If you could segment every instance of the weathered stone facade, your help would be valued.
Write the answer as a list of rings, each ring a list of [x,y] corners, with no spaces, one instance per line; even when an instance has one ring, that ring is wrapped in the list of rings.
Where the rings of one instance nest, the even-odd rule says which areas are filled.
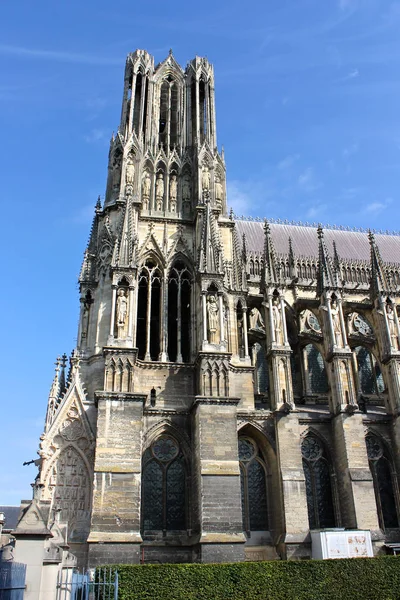
[[[68,523],[70,549],[82,563],[229,561],[310,557],[310,529],[338,526],[371,530],[375,551],[398,536],[400,452],[400,335],[397,308],[400,298],[400,237],[321,228],[235,219],[227,210],[224,154],[217,150],[213,69],[206,59],[196,57],[183,72],[172,55],[156,67],[146,51],[136,51],[127,58],[121,121],[117,135],[111,139],[107,188],[104,204],[99,199],[80,277],[81,306],[77,349],[72,355],[70,373],[65,377],[66,358],[59,360],[50,395],[45,429],[40,446],[41,467],[38,480],[50,522],[55,509],[61,509],[61,520]]]

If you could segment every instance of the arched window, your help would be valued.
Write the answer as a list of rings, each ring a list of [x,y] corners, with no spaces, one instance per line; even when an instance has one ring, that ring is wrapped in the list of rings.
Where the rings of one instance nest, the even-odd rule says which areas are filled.
[[[183,454],[177,441],[169,435],[161,435],[145,452],[143,458],[142,520],[142,526],[143,532],[150,531],[161,531],[182,530],[186,529],[186,500],[185,495],[186,483],[185,464]]]
[[[207,87],[205,81],[202,79],[200,79],[199,86],[199,111],[200,111],[199,115],[200,135],[200,141],[202,144],[207,135],[208,115],[207,97],[206,92]]]
[[[138,348],[138,355],[141,360],[158,360],[160,352],[160,310],[162,279],[161,272],[156,264],[152,260],[148,260],[139,275],[138,294],[137,327],[137,333],[136,344]]]
[[[254,379],[255,389],[255,393],[260,394],[264,394],[268,393],[269,386],[268,369],[265,353],[265,351],[261,344],[257,342],[252,347],[253,360],[253,364],[255,368],[255,375]]]
[[[371,473],[373,478],[377,508],[381,528],[395,528],[399,527],[398,511],[396,506],[394,481],[395,477],[395,472],[390,458],[385,450],[384,446],[377,436],[369,434],[366,438],[367,451]]]
[[[256,443],[251,438],[240,437],[238,442],[241,483],[242,508],[243,526],[244,531],[264,531],[268,530],[268,514],[267,497],[266,474],[266,467]]]
[[[319,439],[313,435],[309,435],[302,440],[301,450],[303,459],[303,468],[305,477],[309,525],[310,529],[333,527],[335,526],[335,518],[332,491],[331,472],[330,466],[323,446]]]
[[[161,86],[160,95],[160,106],[159,129],[159,142],[161,145],[165,145],[167,140],[168,122],[169,95],[170,88],[168,82],[164,81]]]
[[[308,388],[307,392],[311,394],[326,394],[329,389],[326,369],[323,357],[316,347],[312,344],[309,344],[304,347],[305,371],[308,382]]]
[[[168,284],[168,352],[169,360],[173,362],[190,362],[190,328],[191,306],[191,279],[189,270],[182,261],[178,261],[172,267],[169,275]]]
[[[363,346],[358,346],[355,348],[355,352],[357,359],[359,393],[368,395],[381,394],[384,390],[384,383],[382,373],[378,364],[375,358],[369,350]]]

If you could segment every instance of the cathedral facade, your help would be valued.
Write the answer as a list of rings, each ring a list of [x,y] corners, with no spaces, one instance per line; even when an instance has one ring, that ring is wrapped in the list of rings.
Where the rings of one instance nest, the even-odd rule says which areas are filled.
[[[40,441],[40,466],[33,503],[49,529],[55,518],[66,527],[69,547],[82,565],[149,562],[211,562],[310,557],[312,529],[343,528],[370,530],[375,554],[383,551],[384,544],[399,540],[400,501],[398,483],[400,472],[400,333],[397,305],[400,301],[400,236],[235,218],[227,209],[225,156],[217,148],[213,68],[206,59],[197,57],[183,70],[171,54],[158,66],[147,52],[139,50],[127,57],[120,127],[110,146],[105,201],[98,201],[80,276],[80,313],[77,345],[66,374],[66,357],[59,359],[49,398],[45,429]]]

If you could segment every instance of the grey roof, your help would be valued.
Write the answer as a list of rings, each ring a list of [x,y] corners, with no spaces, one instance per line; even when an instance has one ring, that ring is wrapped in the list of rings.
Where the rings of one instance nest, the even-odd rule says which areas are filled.
[[[10,530],[15,529],[17,524],[20,511],[20,506],[0,506],[0,512],[5,513],[5,523],[2,530]]]
[[[284,224],[270,223],[270,229],[276,252],[280,254],[287,254],[289,249],[289,236],[292,240],[292,245],[295,256],[312,257],[318,257],[318,241],[317,228],[309,226]],[[324,232],[325,239],[328,250],[333,257],[333,240],[336,244],[337,251],[340,258],[345,260],[370,261],[370,247],[367,233],[326,228]],[[239,236],[246,235],[247,249],[254,252],[262,252],[264,247],[264,222],[254,221],[236,220],[236,225]],[[400,236],[395,235],[375,234],[375,239],[384,262],[400,264]]]

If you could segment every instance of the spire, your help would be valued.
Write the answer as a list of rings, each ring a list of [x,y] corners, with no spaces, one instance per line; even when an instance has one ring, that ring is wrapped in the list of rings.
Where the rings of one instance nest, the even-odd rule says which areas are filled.
[[[60,375],[59,379],[60,393],[60,397],[66,390],[66,375],[65,373],[67,361],[67,356],[64,352],[60,360]]]
[[[342,281],[343,277],[342,278],[341,262],[337,250],[336,242],[333,239],[333,264],[334,270],[336,274],[339,279],[339,281]]]
[[[264,281],[267,286],[270,285],[275,286],[281,284],[280,270],[272,237],[269,223],[265,218],[264,225]]]
[[[332,264],[325,241],[323,229],[321,225],[319,225],[317,230],[319,241],[319,259],[318,270],[317,293],[320,297],[326,289],[337,289],[339,285],[337,274]]]
[[[61,357],[58,356],[55,363],[55,372],[53,380],[49,394],[46,418],[45,428],[45,432],[47,432],[51,425],[59,400],[61,388],[60,383],[59,373],[60,371]]]
[[[211,211],[209,199],[207,200],[205,209],[203,213],[203,222],[201,235],[199,264],[199,270],[208,273],[222,273],[222,255],[221,246],[213,215]]]
[[[292,239],[293,238],[289,237],[289,263],[290,277],[293,279],[297,278],[297,267],[292,243]]]
[[[371,293],[372,299],[379,298],[382,294],[386,295],[390,293],[390,287],[386,276],[385,269],[374,235],[370,229],[368,236],[370,245],[371,261]]]
[[[95,259],[97,247],[97,243],[99,224],[99,215],[102,209],[100,196],[99,195],[95,207],[95,212],[92,223],[87,247],[85,251],[79,279],[79,282],[89,281],[94,279],[95,275]]]

